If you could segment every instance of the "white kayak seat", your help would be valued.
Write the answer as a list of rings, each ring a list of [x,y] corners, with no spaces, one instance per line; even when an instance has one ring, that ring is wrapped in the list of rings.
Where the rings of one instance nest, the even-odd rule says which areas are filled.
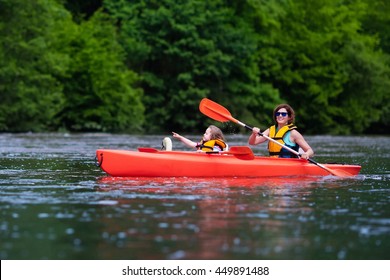
[[[170,138],[169,137],[165,137],[162,142],[162,146],[161,150],[172,151],[172,142]]]

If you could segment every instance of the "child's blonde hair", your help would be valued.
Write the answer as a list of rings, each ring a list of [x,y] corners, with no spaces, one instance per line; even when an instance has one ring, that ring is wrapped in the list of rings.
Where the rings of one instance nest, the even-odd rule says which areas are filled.
[[[225,141],[225,139],[222,131],[221,130],[221,129],[214,125],[211,125],[207,128],[210,128],[211,134],[211,140],[219,139],[220,140]]]

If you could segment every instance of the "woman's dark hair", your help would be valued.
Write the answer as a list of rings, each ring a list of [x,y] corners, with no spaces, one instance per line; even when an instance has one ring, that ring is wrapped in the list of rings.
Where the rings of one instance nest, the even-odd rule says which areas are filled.
[[[295,113],[293,109],[290,105],[286,104],[280,104],[274,109],[273,114],[273,118],[275,122],[276,123],[277,123],[275,113],[282,108],[285,108],[287,110],[288,116],[288,124],[294,123],[295,119]]]

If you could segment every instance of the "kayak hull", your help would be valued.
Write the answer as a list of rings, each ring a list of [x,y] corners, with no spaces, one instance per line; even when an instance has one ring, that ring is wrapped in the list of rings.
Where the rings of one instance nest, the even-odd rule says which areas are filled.
[[[112,176],[117,177],[271,177],[294,176],[322,176],[331,175],[328,171],[303,159],[291,159],[275,158],[256,156],[252,159],[247,160],[234,155],[226,154],[211,154],[181,151],[160,151],[146,148],[145,151],[111,150],[113,149],[100,149],[96,151],[96,155],[97,163],[103,171]],[[354,176],[360,172],[361,166],[357,165],[331,164],[323,164],[323,166],[333,170],[338,170]]]

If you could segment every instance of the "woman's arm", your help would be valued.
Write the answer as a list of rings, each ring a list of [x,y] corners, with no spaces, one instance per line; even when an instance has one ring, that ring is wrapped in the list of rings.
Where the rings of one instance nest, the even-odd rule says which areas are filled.
[[[251,145],[257,145],[266,141],[268,140],[264,137],[259,135],[260,129],[256,127],[253,127],[252,132],[248,140],[248,143]],[[268,136],[269,134],[269,129],[268,129],[261,134]]]
[[[307,159],[310,157],[311,157],[314,155],[314,151],[306,141],[302,135],[297,131],[296,130],[292,130],[290,140],[293,142],[297,143],[304,152],[301,156],[302,158]]]

